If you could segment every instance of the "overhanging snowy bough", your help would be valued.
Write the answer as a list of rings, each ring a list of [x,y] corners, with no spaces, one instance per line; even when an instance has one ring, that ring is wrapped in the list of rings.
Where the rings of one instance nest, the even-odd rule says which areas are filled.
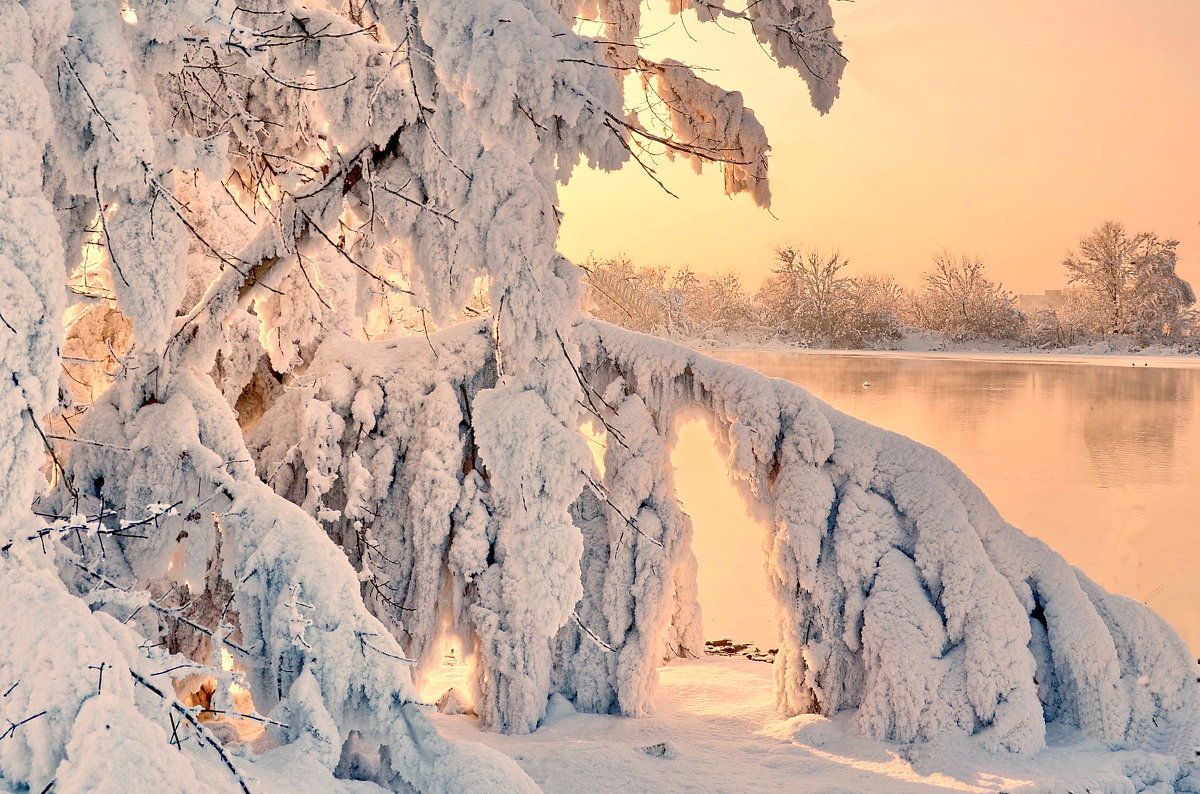
[[[615,382],[645,405],[663,439],[669,438],[677,412],[693,405],[704,408],[745,497],[765,517],[764,566],[777,602],[781,645],[775,665],[777,704],[785,714],[855,710],[862,730],[874,736],[908,742],[955,732],[976,735],[988,748],[1030,752],[1044,746],[1046,722],[1060,720],[1104,741],[1155,745],[1168,735],[1187,756],[1196,704],[1191,658],[1181,638],[1151,610],[1125,597],[1107,593],[1045,545],[1006,523],[978,488],[938,452],[838,412],[795,385],[602,324],[589,323],[580,332],[591,380],[600,390]]]
[[[550,693],[561,692],[583,710],[638,715],[650,710],[656,669],[664,658],[702,652],[690,524],[675,500],[668,454],[679,415],[701,408],[724,447],[732,477],[767,524],[763,564],[777,602],[781,644],[775,667],[777,703],[783,714],[855,712],[864,733],[901,742],[927,741],[949,733],[972,735],[991,750],[1034,751],[1044,746],[1046,723],[1058,720],[1106,742],[1158,747],[1168,740],[1191,752],[1188,735],[1195,708],[1191,661],[1182,640],[1154,612],[1126,598],[1106,593],[1049,548],[1006,523],[977,488],[938,452],[839,413],[798,387],[667,343],[588,320],[575,326],[581,394],[578,415],[603,427],[604,471],[587,466],[572,516],[582,540],[580,598],[570,621],[536,648],[514,648],[493,592],[508,585],[496,492],[526,451],[515,447],[512,460],[488,465],[488,446],[474,435],[472,404],[496,373],[460,362],[479,361],[489,341],[481,325],[373,351],[358,343],[333,343],[316,358],[309,385],[276,404],[250,438],[261,468],[279,491],[320,517],[357,563],[367,598],[410,654],[429,663],[434,635],[447,628],[469,641],[478,693],[476,707],[487,727],[517,731],[533,728]],[[540,661],[515,675],[509,654]]]

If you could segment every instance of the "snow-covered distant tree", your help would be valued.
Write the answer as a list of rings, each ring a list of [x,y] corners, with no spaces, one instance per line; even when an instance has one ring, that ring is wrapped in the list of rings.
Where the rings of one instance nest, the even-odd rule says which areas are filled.
[[[945,333],[950,339],[1011,339],[1019,336],[1024,324],[1024,317],[1016,307],[1014,295],[987,277],[985,264],[980,259],[943,252],[935,256],[933,268],[925,274],[923,287],[918,296],[916,310],[921,327]]]
[[[1146,341],[1177,336],[1191,325],[1195,295],[1190,285],[1176,274],[1178,240],[1163,240],[1151,232],[1130,234],[1122,224],[1109,221],[1080,240],[1079,252],[1070,254],[1063,262],[1070,282],[1079,286],[1090,298],[1099,317],[1095,326],[1088,329],[1091,333],[1135,335]]]
[[[712,276],[701,278],[685,296],[688,314],[698,326],[727,332],[755,329],[762,323],[755,313],[752,298],[746,291],[740,275],[735,271],[726,271]]]
[[[838,252],[827,255],[814,249],[806,251],[792,246],[782,246],[776,252],[776,265],[758,292],[757,301],[762,308],[765,321],[775,327],[812,340],[829,340],[838,335],[841,325],[849,320],[847,309],[853,281],[841,271],[849,264]]]
[[[589,289],[587,305],[590,316],[633,330],[672,337],[686,337],[711,331],[739,331],[757,323],[751,303],[751,296],[746,293],[739,275],[732,271],[712,276],[699,276],[686,266],[676,271],[661,267],[637,267],[626,257],[584,263]]]
[[[426,720],[415,689],[444,632],[462,637],[474,672],[474,707],[487,729],[533,731],[555,691],[592,710],[644,714],[661,658],[698,650],[698,612],[689,522],[675,501],[667,454],[680,410],[706,410],[728,448],[731,470],[772,521],[766,559],[784,636],[776,669],[780,707],[787,712],[857,710],[863,730],[902,742],[959,732],[997,748],[1037,750],[1048,720],[1062,720],[1106,741],[1155,746],[1195,710],[1187,656],[1178,638],[1147,610],[1102,592],[1046,548],[1006,525],[958,471],[931,451],[847,419],[796,388],[580,317],[581,271],[557,253],[557,188],[580,162],[609,170],[658,150],[723,169],[726,189],[767,203],[766,134],[742,101],[677,61],[652,62],[640,52],[639,4],[622,0],[351,0],[12,0],[0,6],[0,354],[0,638],[0,782],[19,791],[212,790],[286,789],[288,775],[330,792],[361,779],[398,791],[528,791],[537,788],[512,760],[475,746],[444,741]],[[762,0],[735,11],[705,0],[690,4],[703,19],[746,25],[781,64],[797,69],[821,111],[834,101],[843,64],[827,0]],[[664,100],[670,132],[625,112],[620,77],[638,73]],[[602,428],[609,453],[598,471],[578,430],[588,420]],[[604,21],[601,38],[574,33],[577,17]]]
[[[759,321],[770,329],[810,344],[857,348],[899,336],[899,314],[905,295],[894,279],[870,276],[856,278],[843,273],[849,262],[837,252],[827,255],[815,250],[802,250],[792,246],[783,246],[776,250],[776,266],[755,295],[755,303],[760,315]]]
[[[684,311],[685,300],[681,287],[695,279],[689,269],[674,275],[663,267],[637,267],[627,256],[602,260],[590,260],[583,265],[587,274],[588,291],[587,300],[589,313],[596,318],[640,332],[666,334],[686,330],[690,323]]]
[[[868,275],[853,278],[850,292],[850,317],[845,326],[843,344],[847,347],[864,347],[881,341],[897,339],[901,336],[901,321],[912,301],[911,296],[892,276]]]

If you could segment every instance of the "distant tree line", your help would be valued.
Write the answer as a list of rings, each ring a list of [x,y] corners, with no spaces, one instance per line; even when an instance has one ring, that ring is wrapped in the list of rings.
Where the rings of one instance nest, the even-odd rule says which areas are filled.
[[[736,270],[703,277],[688,268],[640,267],[625,257],[588,262],[593,314],[601,319],[639,331],[681,338],[776,339],[810,347],[856,348],[886,346],[911,332],[929,332],[954,342],[992,340],[1042,347],[1061,347],[1103,338],[1122,337],[1138,344],[1200,342],[1193,288],[1175,273],[1178,243],[1146,232],[1131,235],[1121,224],[1108,222],[1080,240],[1078,251],[1070,253],[1062,263],[1070,286],[1058,292],[1052,303],[1026,313],[1019,308],[1016,296],[990,277],[982,259],[944,251],[934,256],[917,289],[902,287],[892,275],[853,276],[845,272],[849,262],[839,254],[788,246],[777,248],[773,270],[758,291],[749,293]]]

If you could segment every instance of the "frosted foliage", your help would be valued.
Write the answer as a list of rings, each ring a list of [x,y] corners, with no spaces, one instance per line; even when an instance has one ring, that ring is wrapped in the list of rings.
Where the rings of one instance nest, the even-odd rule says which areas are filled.
[[[55,789],[65,792],[94,792],[98,794],[123,794],[130,790],[130,770],[137,769],[138,784],[165,794],[203,794],[214,790],[202,782],[190,766],[159,752],[157,748],[168,738],[159,727],[135,713],[129,714],[128,706],[113,695],[101,694],[87,700],[77,716],[71,740],[67,747],[67,759],[61,764]]]
[[[926,597],[912,560],[899,550],[891,548],[879,562],[869,601],[862,617],[861,637],[868,676],[865,682],[859,714],[861,726],[869,733],[905,741],[928,740],[943,730],[938,707],[942,698],[941,687],[952,657],[942,658],[948,640],[941,616]]]
[[[6,374],[0,392],[0,427],[7,429],[0,441],[0,541],[32,518],[27,511],[35,482],[26,474],[37,465],[40,442],[32,422],[46,413],[56,399],[58,378],[57,356],[62,334],[55,319],[62,310],[61,274],[54,269],[62,260],[54,211],[46,198],[37,165],[52,133],[48,95],[36,71],[35,45],[56,46],[63,30],[54,26],[56,14],[34,25],[21,6],[7,6],[3,14],[7,23],[0,34],[0,166],[0,359]]]
[[[741,20],[749,22],[755,35],[766,47],[778,64],[793,68],[802,76],[808,86],[812,105],[823,112],[828,111],[839,94],[839,82],[847,62],[841,51],[841,44],[833,30],[834,22],[831,5],[823,0],[764,0],[748,4],[745,11],[732,10],[713,0],[669,0],[672,12],[677,13],[692,6],[703,20]]]
[[[412,700],[411,666],[430,662],[443,629],[467,639],[479,670],[477,709],[488,727],[523,732],[535,728],[562,664],[555,650],[584,595],[584,536],[571,513],[589,476],[586,446],[576,432],[583,395],[572,328],[581,294],[579,270],[557,253],[557,189],[577,164],[616,169],[651,135],[625,109],[612,40],[572,32],[579,9],[539,0],[362,4],[190,0],[123,4],[108,0],[26,1],[4,5],[0,38],[0,352],[13,375],[0,397],[7,434],[0,452],[3,535],[57,545],[66,592],[105,591],[91,602],[203,667],[233,647],[259,709],[290,711],[307,730],[283,731],[282,743],[314,741],[314,756],[337,770],[343,743],[372,758],[368,778],[437,788],[428,759],[458,752],[432,740]],[[662,535],[632,560],[634,641],[618,643],[621,710],[644,711],[654,664],[667,645],[679,652],[697,645],[694,565],[668,481],[633,481],[623,497],[646,536]],[[765,197],[762,131],[734,93],[690,86],[689,111],[720,119],[702,141],[670,141],[691,157],[723,162],[722,145],[741,140],[757,165],[726,188]],[[56,444],[54,485],[40,504],[50,524],[30,535],[43,420],[86,443]],[[641,19],[636,4],[611,2],[591,9],[610,18],[616,41],[635,44]],[[490,294],[491,320],[443,331],[482,278]],[[60,319],[65,317],[75,379],[58,407]],[[629,460],[633,477],[642,458],[666,461],[660,439]],[[519,789],[526,781],[499,761],[491,768]],[[418,317],[421,336],[403,340],[404,318]],[[176,680],[181,697],[193,692],[197,672]],[[221,673],[216,700],[228,701],[229,675]],[[633,49],[619,58],[656,70]],[[54,410],[87,412],[75,424]],[[229,767],[210,743],[206,760]]]
[[[982,494],[950,462],[931,449],[846,417],[788,382],[757,378],[741,367],[715,362],[674,345],[594,322],[579,328],[585,363],[624,374],[626,388],[644,397],[652,415],[669,415],[683,403],[705,407],[724,442],[729,463],[747,498],[771,517],[764,561],[778,600],[782,645],[775,663],[778,706],[786,713],[856,711],[862,730],[882,738],[910,743],[954,733],[972,735],[985,748],[1032,752],[1044,746],[1046,721],[1060,720],[1104,741],[1144,746],[1189,747],[1196,706],[1189,654],[1181,639],[1143,605],[1103,592],[1044,545],[1006,524]]]
[[[0,558],[0,588],[7,608],[0,610],[0,636],[5,637],[6,647],[0,666],[0,686],[4,686],[3,717],[7,723],[21,723],[0,744],[0,781],[26,782],[30,789],[43,790],[62,771],[68,773],[59,779],[64,791],[115,790],[111,766],[123,766],[142,754],[140,743],[148,733],[164,744],[167,738],[134,708],[130,662],[83,602],[69,594],[57,577],[51,559],[34,546],[13,544]],[[165,765],[145,766],[146,783],[170,792],[170,779],[187,779],[188,763],[185,759],[167,769]],[[91,790],[80,782],[92,778],[105,785]],[[97,676],[102,664],[108,673],[103,680]],[[100,714],[106,727],[98,734]]]
[[[674,498],[669,448],[664,438],[673,430],[674,415],[670,411],[653,417],[640,396],[624,394],[622,380],[612,375],[601,404],[612,410],[606,424],[603,480],[589,479],[589,486],[575,506],[576,519],[584,531],[583,595],[576,621],[563,629],[558,638],[559,669],[555,686],[585,710],[641,716],[649,712],[659,663],[668,656],[701,655],[700,616],[696,605],[695,560],[690,550],[691,523]],[[595,383],[599,373],[586,370],[589,381]]]
[[[750,110],[744,107],[741,93],[724,90],[703,80],[684,64],[671,60],[663,62],[655,76],[659,92],[668,110],[674,134],[677,138],[698,144],[705,149],[712,149],[724,152],[727,159],[722,165],[725,179],[725,191],[728,195],[747,191],[758,205],[767,206],[771,203],[767,179],[767,141],[766,132]],[[700,156],[690,156],[698,171],[704,160]]]
[[[456,791],[458,776],[483,774],[507,791],[530,790],[526,776],[489,752],[463,750],[440,739],[418,708],[408,660],[385,626],[366,609],[360,590],[360,580],[343,553],[299,506],[289,504],[251,475],[250,456],[225,401],[211,382],[180,375],[165,400],[120,426],[118,410],[110,410],[106,440],[140,450],[137,463],[148,475],[128,474],[126,480],[142,503],[158,504],[181,490],[191,494],[179,511],[183,518],[165,516],[162,521],[176,553],[145,556],[140,544],[128,541],[125,555],[143,579],[169,580],[200,593],[232,593],[225,604],[201,604],[191,613],[223,628],[215,637],[200,638],[202,648],[219,638],[244,661],[257,707],[279,717],[284,740],[312,742],[330,768],[339,762],[341,742],[353,731],[386,748],[390,762],[371,770],[375,780],[387,786],[412,786],[424,791]],[[219,554],[198,565],[189,550],[193,533],[206,531],[197,514],[204,509],[221,541]],[[103,451],[76,457],[71,474],[78,481],[93,481],[105,463]],[[338,423],[312,424],[310,417],[301,417],[301,431],[312,434]],[[462,770],[456,765],[464,752],[472,759]],[[171,520],[183,521],[184,532],[174,532]],[[139,429],[136,422],[144,417],[150,427]]]
[[[750,6],[747,12],[753,20],[752,25],[759,38],[767,43],[771,54],[782,64],[795,68],[807,82],[813,106],[823,111],[828,111],[839,94],[838,83],[847,62],[840,50],[840,44],[833,31],[834,21],[830,5],[820,0],[768,0]]]

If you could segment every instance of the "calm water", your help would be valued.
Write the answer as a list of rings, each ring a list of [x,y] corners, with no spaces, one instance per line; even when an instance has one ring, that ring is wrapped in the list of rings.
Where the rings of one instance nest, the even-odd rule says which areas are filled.
[[[1009,522],[1040,538],[1109,589],[1147,603],[1173,624],[1195,651],[1200,652],[1200,422],[1200,367],[1144,365],[1110,366],[1037,360],[999,361],[879,355],[731,352],[720,357],[796,382],[843,412],[908,436],[943,452],[981,487]],[[683,427],[675,455],[681,499],[695,523],[707,636],[728,636],[772,643],[771,606],[761,577],[761,534],[729,485],[704,424]]]

